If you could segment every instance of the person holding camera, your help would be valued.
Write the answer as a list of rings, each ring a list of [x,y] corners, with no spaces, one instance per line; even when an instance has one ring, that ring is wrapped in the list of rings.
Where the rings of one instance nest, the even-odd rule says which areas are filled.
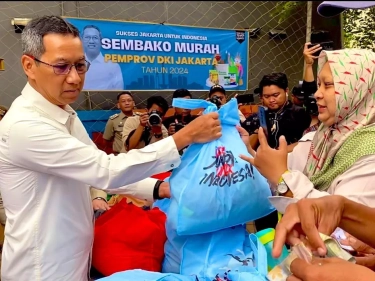
[[[144,147],[149,144],[154,143],[164,138],[168,137],[168,131],[162,123],[163,118],[168,110],[169,106],[167,102],[163,97],[159,96],[153,96],[147,99],[147,112],[138,115],[133,117],[129,117],[125,122],[123,130],[122,139],[124,146],[121,152],[127,152],[133,149],[139,149]]]
[[[305,106],[311,117],[310,127],[304,131],[303,135],[306,135],[307,133],[317,131],[320,124],[318,117],[318,109],[314,95],[317,90],[317,83],[314,77],[313,69],[313,65],[315,60],[318,56],[314,56],[317,52],[321,52],[322,48],[319,44],[308,47],[312,44],[309,42],[304,45],[303,57],[304,55],[305,64],[304,79],[302,85],[302,91],[304,92],[305,100]]]
[[[167,129],[168,127],[168,135],[172,135],[181,129],[186,125],[188,124],[198,116],[191,115],[191,111],[190,109],[186,109],[175,107],[174,106],[174,111],[175,111],[174,115],[171,116],[163,120],[163,124]],[[189,99],[193,98],[189,90],[185,89],[178,89],[174,91],[172,99],[179,98]]]
[[[213,103],[219,108],[227,102],[226,90],[225,90],[223,86],[216,84],[218,85],[214,85],[210,88],[207,100]],[[238,109],[240,121],[242,122],[246,119],[242,112]]]

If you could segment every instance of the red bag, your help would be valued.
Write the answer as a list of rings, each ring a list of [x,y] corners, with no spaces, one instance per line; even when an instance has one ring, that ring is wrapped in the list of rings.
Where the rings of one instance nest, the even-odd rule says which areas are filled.
[[[165,172],[153,175],[153,176],[150,177],[156,179],[157,179],[162,181],[166,179],[168,177],[170,177],[171,173],[172,172],[167,171],[169,172]]]
[[[150,210],[145,210],[128,203],[124,200],[120,201],[96,220],[92,258],[93,266],[101,273],[106,276],[119,272],[127,270],[138,269],[160,272],[164,256],[164,244],[167,238],[165,229],[166,215],[156,207]]]

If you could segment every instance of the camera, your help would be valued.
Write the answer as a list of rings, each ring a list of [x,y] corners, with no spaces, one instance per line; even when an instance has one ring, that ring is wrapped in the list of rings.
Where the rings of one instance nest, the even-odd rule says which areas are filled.
[[[253,118],[249,118],[242,122],[241,121],[241,125],[249,134],[249,135],[253,134],[260,126],[260,122],[258,114],[256,114],[251,117]]]
[[[161,114],[160,112],[156,110],[151,110],[153,111],[149,112],[149,124],[152,126],[159,126],[161,124],[162,120]]]
[[[175,126],[175,132],[177,132],[183,128],[185,127],[185,125],[181,123],[176,123]]]
[[[316,103],[316,99],[314,97],[314,93],[310,92],[312,93],[305,92],[302,88],[302,84],[303,82],[301,80],[300,84],[292,89],[292,94],[298,98],[303,101],[303,105],[306,109],[307,112],[311,115],[317,116],[318,114],[318,108]]]
[[[220,108],[222,104],[221,101],[220,97],[219,97],[215,95],[213,95],[210,99],[209,101],[213,103],[219,108]]]

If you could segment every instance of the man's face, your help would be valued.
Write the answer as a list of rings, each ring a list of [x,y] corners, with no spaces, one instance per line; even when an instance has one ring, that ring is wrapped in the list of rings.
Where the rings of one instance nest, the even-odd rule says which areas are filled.
[[[272,86],[267,86],[263,87],[262,95],[262,99],[263,105],[270,109],[271,110],[277,110],[281,108],[285,103],[287,98],[287,94],[288,88],[286,91],[282,89],[275,85],[270,85]]]
[[[210,96],[211,99],[213,96],[217,96],[221,101],[222,105],[223,105],[227,102],[225,94],[221,93],[223,92],[218,91],[213,93]]]
[[[150,115],[151,111],[155,110],[159,112],[159,114],[163,115],[160,117],[164,117],[164,116],[166,112],[163,112],[163,109],[159,106],[157,104],[153,104],[149,110],[148,111]]]
[[[190,115],[191,111],[190,109],[186,109],[175,107],[174,106],[175,112],[176,115],[180,115],[184,117]],[[191,97],[189,96],[186,96],[182,98],[186,99],[191,99]]]
[[[133,111],[135,104],[133,98],[127,94],[122,94],[120,97],[117,105],[119,109],[123,112],[129,112]]]
[[[302,106],[304,105],[304,101],[293,95],[292,96],[292,100],[293,104],[294,104],[298,106]]]
[[[86,53],[89,53],[93,55],[99,55],[101,47],[100,36],[100,34],[98,30],[94,28],[86,28],[84,31],[83,35],[84,49]]]
[[[53,67],[45,64],[41,63],[35,61],[27,55],[23,55],[21,60],[24,70],[30,81],[40,94],[42,94],[47,100],[56,105],[63,107],[76,101],[83,87],[86,73],[78,74],[75,67],[73,66],[68,74],[56,74]],[[71,35],[49,34],[43,37],[43,42],[45,50],[44,54],[38,59],[43,62],[53,65],[63,67],[63,65],[82,64],[86,63],[82,43],[79,37],[75,37]]]

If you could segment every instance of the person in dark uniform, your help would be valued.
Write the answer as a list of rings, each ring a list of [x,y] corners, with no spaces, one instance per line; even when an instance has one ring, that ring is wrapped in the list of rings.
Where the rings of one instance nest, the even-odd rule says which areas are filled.
[[[128,117],[135,116],[133,110],[135,106],[134,100],[132,94],[129,92],[120,92],[117,97],[117,106],[122,112],[110,116],[105,128],[104,132],[103,137],[107,142],[113,141],[113,150],[114,154],[120,153],[123,146],[122,137],[123,127]]]
[[[269,135],[268,142],[271,148],[277,148],[279,145],[279,139],[283,134],[288,144],[288,151],[291,152],[302,136],[304,131],[310,126],[311,118],[304,108],[293,104],[288,98],[288,80],[286,74],[282,73],[272,73],[263,77],[256,92],[259,93],[263,106],[267,107],[268,135]],[[243,122],[241,122],[241,126],[247,130],[250,136],[251,145],[255,150],[259,145],[257,133],[259,126],[259,120],[257,114],[252,114]],[[255,221],[256,230],[259,231],[268,228],[275,228],[278,221],[278,213],[275,211],[269,215]]]

